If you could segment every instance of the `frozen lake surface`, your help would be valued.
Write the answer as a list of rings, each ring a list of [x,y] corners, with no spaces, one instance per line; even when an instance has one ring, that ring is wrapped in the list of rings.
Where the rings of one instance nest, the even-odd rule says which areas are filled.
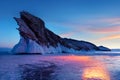
[[[111,54],[103,55],[102,54],[96,55],[71,55],[73,54],[67,55],[0,55],[0,80],[120,80],[120,55],[112,53],[112,56]]]

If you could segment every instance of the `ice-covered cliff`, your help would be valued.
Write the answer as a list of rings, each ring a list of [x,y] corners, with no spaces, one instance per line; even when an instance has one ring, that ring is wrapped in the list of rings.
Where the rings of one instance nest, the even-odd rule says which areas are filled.
[[[73,39],[62,38],[46,28],[45,25],[44,21],[41,19],[27,12],[24,11],[20,13],[20,18],[14,18],[17,22],[19,26],[18,31],[19,29],[19,33],[21,37],[19,43],[15,45],[13,49],[12,48],[12,52],[17,53],[39,53],[43,54],[50,53],[64,53],[62,52],[71,53],[80,53],[78,52],[85,50],[83,51],[96,50],[101,50],[97,46],[89,42],[73,40]]]

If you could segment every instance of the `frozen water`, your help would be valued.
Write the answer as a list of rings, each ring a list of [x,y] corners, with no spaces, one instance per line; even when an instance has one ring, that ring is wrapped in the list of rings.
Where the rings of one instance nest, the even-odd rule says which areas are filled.
[[[93,56],[89,55],[85,56],[81,55],[75,55],[69,54],[71,55],[1,55],[0,58],[0,80],[33,80],[34,77],[34,80],[120,80],[120,75],[119,77],[120,71],[120,57],[118,54],[117,56],[105,55],[98,56],[96,55]],[[41,70],[45,70],[45,69],[49,71],[45,73],[45,74],[50,73],[49,76],[51,77],[49,77],[45,75],[43,76],[46,77],[46,79],[41,78]],[[54,65],[54,68],[48,66],[52,66],[50,65]],[[23,70],[24,68],[24,71],[28,71],[27,72],[23,72]],[[51,69],[52,72],[50,72]],[[30,76],[32,78],[29,78]],[[24,76],[25,78],[22,77]],[[28,78],[26,78],[27,76]]]

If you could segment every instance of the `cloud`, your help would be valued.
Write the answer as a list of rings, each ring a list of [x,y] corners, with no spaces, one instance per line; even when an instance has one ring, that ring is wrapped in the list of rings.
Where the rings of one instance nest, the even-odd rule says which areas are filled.
[[[81,21],[83,20],[75,20],[69,21],[71,20],[60,22],[61,23],[57,22],[56,24],[57,24],[64,27],[72,32],[85,32],[96,33],[103,34],[114,33],[118,32],[116,33],[120,32],[120,18],[96,18],[98,19],[89,20],[91,19],[85,20]]]
[[[108,27],[101,27],[103,28],[100,27],[96,28],[92,28],[92,27],[88,29],[88,31],[98,33],[107,33],[116,32],[120,32],[120,26],[112,26]]]
[[[120,34],[114,34],[116,35],[112,35],[101,38],[95,41],[103,41],[116,39],[120,39]]]
[[[91,20],[91,22],[89,23],[91,27],[87,28],[87,31],[92,32],[106,34],[104,33],[109,33],[120,32],[120,18],[103,18],[101,19]]]
[[[76,33],[71,32],[67,32],[69,33],[63,33],[59,35],[62,37],[70,37]]]
[[[107,19],[102,19],[99,21],[104,22],[105,22],[113,24],[120,24],[120,18],[105,18]]]

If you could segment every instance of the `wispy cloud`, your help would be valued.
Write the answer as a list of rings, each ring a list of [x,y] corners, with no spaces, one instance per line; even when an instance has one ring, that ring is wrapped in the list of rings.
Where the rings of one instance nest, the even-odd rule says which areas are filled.
[[[104,22],[105,22],[113,24],[120,24],[120,18],[105,18],[107,19],[102,19],[99,21]]]
[[[120,18],[103,18],[101,19],[91,20],[90,25],[92,27],[88,28],[87,27],[87,31],[98,33],[103,33],[103,34],[107,33],[120,32]]]
[[[76,33],[71,32],[67,32],[69,33],[63,33],[59,35],[62,37],[70,37]]]
[[[109,33],[116,32],[120,32],[120,26],[111,26],[109,27],[104,27],[92,28],[92,27],[88,29],[88,31],[98,33]]]
[[[97,18],[99,19],[87,20],[86,21],[84,20],[85,21],[79,20],[66,21],[59,23],[60,22],[56,23],[60,25],[60,26],[64,26],[65,28],[70,30],[72,32],[87,32],[94,33],[105,34],[114,33],[118,32],[116,33],[120,32],[120,18]]]
[[[116,35],[112,35],[101,38],[96,41],[103,41],[116,39],[120,39],[120,34],[114,34]]]

